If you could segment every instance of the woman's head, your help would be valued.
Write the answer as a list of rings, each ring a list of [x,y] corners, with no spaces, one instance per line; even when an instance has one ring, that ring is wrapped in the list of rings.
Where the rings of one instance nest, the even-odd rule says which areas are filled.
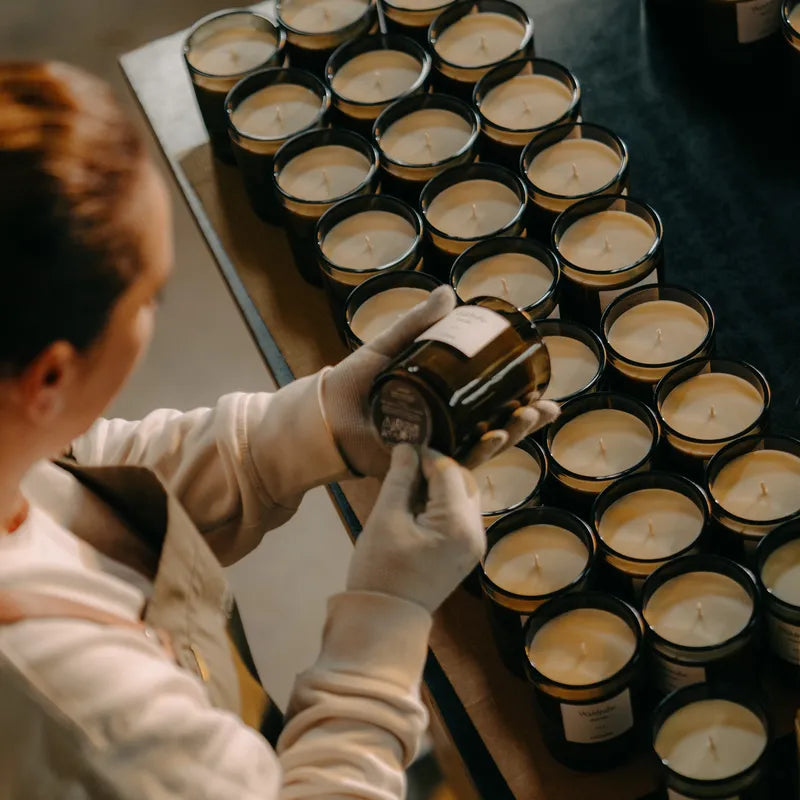
[[[141,138],[102,81],[64,64],[0,63],[0,229],[2,282],[0,286],[0,415],[17,415],[59,445],[83,431],[116,394],[150,338],[155,297],[169,272],[171,257],[169,206],[164,186],[147,157]]]

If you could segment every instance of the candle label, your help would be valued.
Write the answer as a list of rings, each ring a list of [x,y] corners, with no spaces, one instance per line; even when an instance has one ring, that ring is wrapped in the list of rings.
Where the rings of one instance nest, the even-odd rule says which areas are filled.
[[[630,695],[630,691],[626,689],[619,694],[600,703],[581,705],[573,705],[561,704],[561,713],[566,741],[584,744],[603,742],[621,735],[633,727],[634,721]]]
[[[706,672],[703,666],[690,666],[671,661],[657,654],[654,660],[654,667],[656,674],[656,679],[659,689],[666,694],[688,685],[706,682]]]
[[[611,302],[624,293],[633,289],[645,286],[658,284],[659,280],[657,270],[653,270],[650,274],[638,282],[620,289],[601,291],[598,293],[601,312],[604,311]]]
[[[667,791],[667,796],[668,800],[696,800],[696,798],[692,798],[677,792],[675,790],[668,788]],[[719,800],[741,800],[739,795],[727,798],[722,798]]]
[[[792,625],[772,615],[769,615],[769,627],[770,641],[773,652],[784,660],[795,665],[800,665],[800,627]]]
[[[468,358],[474,357],[477,353],[510,327],[510,323],[503,317],[490,309],[474,305],[466,305],[457,308],[418,337],[416,341],[438,341],[450,345]]]
[[[780,26],[780,0],[748,0],[736,4],[738,42],[744,44],[754,42],[764,38],[777,31]]]
[[[424,400],[414,388],[400,381],[393,380],[387,382],[380,391],[379,400],[381,420],[379,434],[383,441],[392,444],[406,443],[414,445],[426,445],[430,439],[431,427],[430,412]]]

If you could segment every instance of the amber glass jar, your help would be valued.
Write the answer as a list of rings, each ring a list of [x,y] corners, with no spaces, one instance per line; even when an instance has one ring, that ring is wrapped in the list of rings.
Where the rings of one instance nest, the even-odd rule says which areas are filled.
[[[389,445],[398,443],[425,444],[455,458],[463,457],[484,433],[505,423],[513,411],[528,400],[540,397],[550,381],[550,363],[546,347],[530,316],[498,298],[482,297],[460,306],[425,332],[375,379],[371,395],[373,419],[380,436]]]

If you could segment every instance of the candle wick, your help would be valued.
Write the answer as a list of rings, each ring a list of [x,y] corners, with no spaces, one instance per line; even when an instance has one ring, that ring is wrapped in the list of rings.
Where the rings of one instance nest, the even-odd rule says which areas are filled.
[[[717,747],[713,738],[709,733],[708,740],[708,748],[710,750],[716,759],[718,755]]]
[[[577,165],[574,161],[571,165],[572,169],[572,173],[571,178],[573,179],[577,179],[580,177]]]
[[[509,287],[506,278],[502,277],[500,278],[501,282],[503,294],[506,296],[504,297],[509,297]]]
[[[379,71],[375,69],[374,74],[374,86],[378,88],[382,87],[381,86],[381,75]]]
[[[610,252],[612,248],[610,242],[608,238],[608,236],[604,236],[604,244],[603,251],[606,252]]]
[[[365,234],[364,239],[367,249],[371,251],[373,248],[372,249],[372,244],[369,236]]]
[[[426,148],[430,150],[432,147],[432,142],[430,133],[426,130],[424,133],[425,140],[425,144]]]
[[[648,520],[648,537],[654,537],[655,534],[653,521],[652,520]]]
[[[275,117],[277,121],[281,122],[283,119],[283,117],[280,105],[277,105],[276,108],[275,113]]]
[[[702,602],[698,601],[696,605],[697,618],[701,620],[703,619],[703,613]]]
[[[492,496],[493,498],[495,494],[493,481],[492,481],[490,476],[486,474],[486,481],[488,489]]]
[[[716,417],[716,410],[714,405],[712,404],[710,407],[710,418],[712,418],[712,419]]]
[[[657,334],[657,343],[660,344],[662,343],[663,336],[661,327],[660,329],[659,327],[656,332]]]
[[[475,203],[473,203],[471,207],[471,218],[476,220],[478,216],[477,211],[477,207]]]
[[[485,50],[483,51],[487,50],[487,40],[485,35],[481,35],[480,40],[480,49]]]
[[[533,570],[538,572],[541,568],[540,558],[537,552],[534,555],[534,563]]]
[[[761,481],[760,484],[761,495],[765,497],[768,496],[768,489],[765,482]]]
[[[326,185],[329,184],[329,177],[326,169],[323,168],[321,171],[322,173],[322,177],[323,181]]]
[[[240,59],[240,55],[235,49],[231,49],[228,51],[231,61],[235,63],[239,61]]]
[[[602,437],[599,437],[599,447],[604,456],[606,453],[606,448]]]
[[[585,641],[584,641],[580,643],[580,647],[581,657],[585,659],[588,655],[588,649],[587,645]]]
[[[526,99],[522,101],[523,105],[524,112],[525,114],[529,114],[531,113],[531,109]]]
[[[330,20],[330,11],[328,7],[324,6],[322,10],[323,16],[327,22]]]

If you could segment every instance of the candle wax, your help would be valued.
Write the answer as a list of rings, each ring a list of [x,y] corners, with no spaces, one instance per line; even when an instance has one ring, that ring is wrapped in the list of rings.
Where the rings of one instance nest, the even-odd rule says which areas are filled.
[[[358,213],[336,224],[325,237],[322,243],[322,250],[327,259],[334,264],[350,269],[364,270],[379,269],[398,261],[411,250],[416,240],[416,234],[412,225],[405,218],[390,212],[374,210]]]
[[[654,591],[643,610],[644,618],[654,631],[669,642],[686,647],[704,647],[722,644],[738,634],[746,627],[753,613],[753,602],[743,586],[731,578],[716,572],[692,572],[677,576],[667,581]]]
[[[533,257],[523,253],[509,253],[495,255],[477,262],[466,270],[458,282],[457,291],[460,298],[465,301],[480,296],[491,296],[501,298],[521,309],[538,302],[551,288],[555,279],[553,274],[544,263]]]
[[[733,460],[722,468],[711,486],[711,492],[715,500],[727,511],[741,518],[753,521],[768,521],[790,515],[800,510],[800,458],[790,453],[766,449],[747,453]]]
[[[550,356],[551,370],[550,382],[541,399],[561,400],[585,388],[596,377],[599,367],[599,360],[593,351],[581,341],[567,336],[545,336],[543,340]]]
[[[767,734],[762,722],[750,709],[731,701],[720,699],[707,699],[688,704],[668,717],[656,735],[654,747],[659,757],[675,772],[688,778],[703,781],[719,780],[732,777],[750,768],[760,757],[768,743]]]
[[[474,179],[457,183],[445,189],[433,198],[426,212],[426,217],[430,224],[446,235],[465,239],[485,237],[509,225],[520,212],[521,204],[515,192],[504,184],[492,180]]]
[[[607,335],[608,342],[615,351],[628,360],[648,364],[665,364],[686,357],[700,346],[708,335],[708,325],[702,315],[685,304],[669,300],[656,300],[642,303],[625,311],[614,321]]]
[[[619,154],[606,144],[592,139],[572,139],[566,138],[543,150],[534,157],[528,168],[527,174],[534,186],[550,194],[565,197],[572,197],[590,194],[598,191],[609,185],[619,174],[622,164],[622,160]],[[652,232],[647,225],[649,234],[652,238]]]
[[[391,0],[391,5],[399,9],[415,11],[423,11],[443,7],[452,4],[456,0]]]
[[[729,438],[745,430],[757,421],[764,408],[764,401],[757,389],[744,379],[727,373],[712,372],[697,375],[678,385],[669,393],[662,404],[661,413],[668,425],[679,433],[696,439],[709,440]]]
[[[794,6],[794,7],[790,13],[788,19],[791,26],[799,35],[800,33],[800,2]]]
[[[415,111],[391,124],[380,138],[379,142],[380,148],[389,158],[398,163],[420,165],[437,163],[453,157],[466,147],[473,133],[473,128],[463,117],[445,109],[428,108]]]
[[[487,93],[480,105],[483,115],[494,124],[513,130],[526,130],[543,127],[555,122],[566,113],[572,102],[572,92],[570,88],[554,78],[545,75],[532,74],[516,76],[498,85]]]
[[[795,539],[787,542],[774,550],[767,558],[762,569],[761,576],[763,582],[770,593],[782,601],[795,606],[800,606],[800,539]]]
[[[523,502],[532,494],[538,483],[541,476],[541,469],[537,460],[526,451],[518,447],[512,447],[472,470],[473,477],[480,491],[482,513],[491,514],[511,508]]]
[[[605,511],[598,525],[599,536],[607,545],[618,553],[635,559],[650,560],[667,558],[687,548],[698,538],[704,526],[704,518],[701,511],[692,500],[679,492],[663,489],[654,488],[635,491],[618,499]]]
[[[441,32],[434,46],[436,51],[442,59],[461,67],[480,67],[504,60],[513,54],[521,47],[525,34],[525,28],[522,23],[511,17],[500,13],[490,12],[469,13]]]
[[[339,145],[324,145],[307,150],[292,158],[279,173],[277,180],[278,184],[283,191],[296,198],[311,202],[322,202],[345,196],[361,185],[369,174],[371,163],[364,155],[355,149]]]
[[[367,10],[369,5],[369,0],[283,0],[280,4],[280,17],[285,24],[298,31],[309,34],[325,33],[335,31],[356,22]]]
[[[261,89],[246,97],[242,101],[232,112],[231,119],[236,129],[245,135],[268,139],[283,139],[311,125],[320,113],[322,101],[316,93],[305,87],[295,84],[274,84]]]
[[[360,54],[344,64],[334,75],[331,84],[334,91],[340,96],[350,100],[362,103],[381,103],[395,98],[408,91],[420,77],[422,66],[420,62],[410,54],[396,50],[375,50]]]
[[[579,608],[564,613],[545,623],[535,635],[528,649],[528,656],[532,665],[545,677],[563,684],[575,686],[589,685],[609,679],[626,666],[635,653],[637,642],[635,634],[622,618],[605,610],[590,608]]]
[[[187,56],[189,63],[197,70],[210,75],[220,76],[240,74],[251,70],[269,60],[276,50],[276,43],[274,34],[243,25],[215,31],[204,39],[192,44]]]
[[[412,287],[395,287],[378,293],[369,298],[357,308],[349,324],[352,331],[361,341],[366,343],[372,341],[390,327],[415,306],[424,301],[429,294],[428,290]]]
[[[575,534],[563,528],[546,523],[527,526],[503,536],[490,549],[485,559],[484,570],[488,578],[505,591],[521,595],[536,597],[559,591],[575,581],[585,569],[589,556],[586,546]]]
[[[579,415],[565,423],[555,435],[551,447],[552,457],[563,467],[577,475],[592,477],[608,477],[632,468],[647,456],[653,444],[653,437],[649,428],[641,420],[629,413],[615,409],[594,409]]]
[[[573,264],[586,270],[599,271],[608,271],[625,268],[641,261],[648,253],[656,242],[656,234],[648,223],[637,215],[625,211],[609,210],[588,215],[579,219],[565,230],[558,245],[558,249],[562,256]]]

